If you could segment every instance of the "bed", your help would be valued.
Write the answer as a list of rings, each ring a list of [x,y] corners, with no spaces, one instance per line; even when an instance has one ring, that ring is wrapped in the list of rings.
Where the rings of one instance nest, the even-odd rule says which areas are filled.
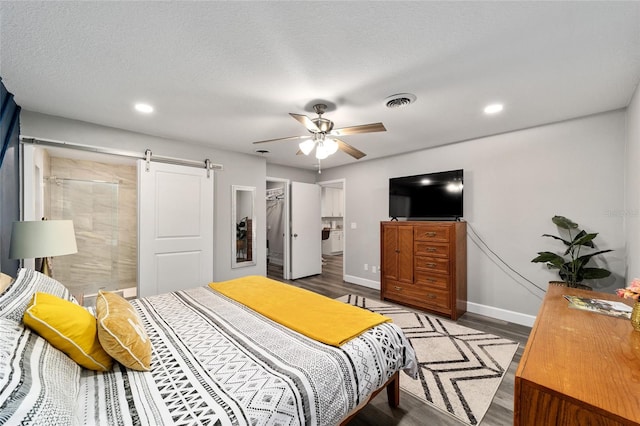
[[[343,424],[368,402],[372,395],[386,388],[391,404],[398,402],[398,374],[402,371],[414,378],[417,374],[415,354],[400,328],[385,321],[336,347],[320,342],[282,325],[208,286],[133,300],[126,306],[138,317],[151,349],[149,371],[140,371],[116,362],[106,371],[96,371],[82,367],[25,324],[38,294],[45,293],[75,305],[75,300],[66,288],[51,278],[27,269],[21,269],[15,281],[0,296],[0,424],[100,424],[187,425],[196,424],[219,425],[332,425]]]

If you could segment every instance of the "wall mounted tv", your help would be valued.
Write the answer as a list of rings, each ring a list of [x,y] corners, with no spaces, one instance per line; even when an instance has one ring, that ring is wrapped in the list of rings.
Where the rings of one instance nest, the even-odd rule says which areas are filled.
[[[415,220],[457,220],[463,216],[463,169],[411,176],[389,178],[389,217],[394,218],[403,218]]]

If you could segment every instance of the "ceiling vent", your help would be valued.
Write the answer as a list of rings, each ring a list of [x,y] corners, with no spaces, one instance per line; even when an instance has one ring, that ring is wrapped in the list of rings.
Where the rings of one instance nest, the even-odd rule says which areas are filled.
[[[416,101],[416,96],[412,94],[406,93],[400,93],[402,94],[397,94],[390,96],[385,99],[385,105],[389,108],[398,108],[406,106]]]

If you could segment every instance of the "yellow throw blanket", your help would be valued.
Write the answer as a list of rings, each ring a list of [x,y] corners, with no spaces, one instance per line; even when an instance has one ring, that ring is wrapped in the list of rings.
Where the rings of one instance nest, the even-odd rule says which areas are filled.
[[[391,322],[390,318],[350,305],[343,303],[309,291],[260,276],[248,276],[223,282],[208,284],[211,288],[275,321],[312,339],[334,346],[339,346],[369,329],[384,322]]]

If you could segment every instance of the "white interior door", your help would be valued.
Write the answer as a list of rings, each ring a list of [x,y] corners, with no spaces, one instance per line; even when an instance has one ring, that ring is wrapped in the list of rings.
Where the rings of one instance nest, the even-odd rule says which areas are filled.
[[[322,273],[321,242],[321,189],[320,185],[296,182],[292,182],[291,187],[291,279],[295,279]]]
[[[151,162],[147,171],[147,162],[138,160],[138,294],[142,297],[205,285],[213,280],[213,211],[214,173],[207,177],[207,170],[191,167]]]

